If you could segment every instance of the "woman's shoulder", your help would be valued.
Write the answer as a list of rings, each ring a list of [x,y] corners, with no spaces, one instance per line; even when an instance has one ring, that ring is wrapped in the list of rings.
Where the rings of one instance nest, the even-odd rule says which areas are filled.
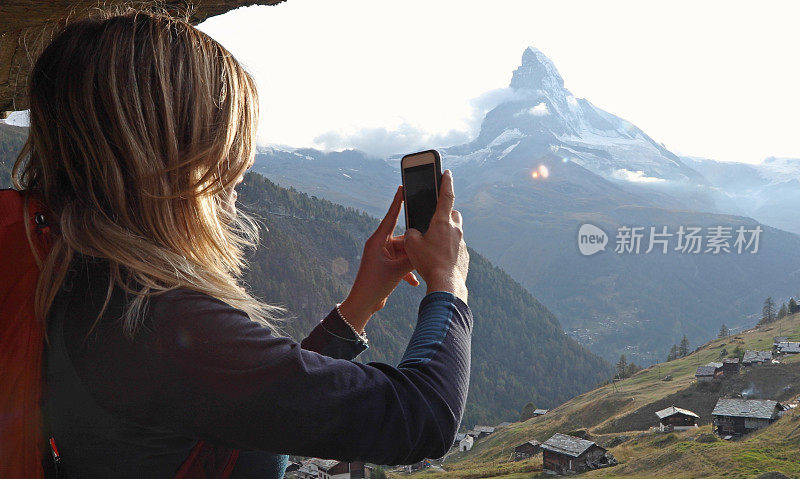
[[[152,296],[149,306],[148,323],[152,340],[159,344],[161,351],[175,351],[174,347],[178,347],[177,351],[201,353],[214,349],[227,347],[269,336],[270,332],[265,328],[252,320],[245,312],[209,294],[187,288],[177,288]]]
[[[170,312],[189,311],[200,310],[209,308],[220,309],[229,309],[240,311],[227,303],[207,293],[186,287],[180,287],[155,293],[150,296],[150,303],[156,308],[166,310]]]
[[[173,343],[188,335],[199,338],[206,342],[222,339],[223,336],[238,335],[258,325],[243,311],[209,294],[187,287],[178,287],[172,289],[151,293],[147,296],[140,325],[133,337],[135,343],[148,343],[152,341]],[[77,304],[84,309],[89,308],[92,312],[105,302],[108,277],[108,265],[103,260],[85,256],[75,269],[79,276],[87,275],[79,281],[86,291]],[[119,328],[118,320],[135,296],[131,293],[126,293],[116,284],[110,298],[109,306],[100,324],[102,329],[114,331]]]

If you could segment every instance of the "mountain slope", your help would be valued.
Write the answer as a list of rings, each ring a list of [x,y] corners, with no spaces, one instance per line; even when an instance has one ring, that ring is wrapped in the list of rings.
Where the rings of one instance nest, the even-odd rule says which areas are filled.
[[[507,100],[485,115],[478,138],[467,144],[443,149],[443,166],[455,172],[456,207],[464,214],[466,242],[508,273],[557,314],[571,335],[612,362],[623,353],[638,363],[651,364],[663,358],[670,346],[686,334],[694,345],[713,337],[723,322],[737,329],[744,325],[746,315],[757,313],[766,295],[783,298],[796,293],[800,284],[800,237],[763,225],[758,254],[686,254],[675,251],[678,227],[725,228],[757,228],[758,220],[718,212],[731,200],[714,187],[713,183],[630,123],[571,96],[553,64],[536,49],[526,49],[520,66],[513,74]],[[309,149],[289,151],[273,148],[257,156],[256,169],[277,182],[377,214],[382,192],[393,189],[400,180],[397,158],[381,160],[357,151],[321,152]],[[610,240],[605,252],[588,257],[582,256],[577,249],[577,231],[586,222],[604,229]],[[615,254],[616,233],[621,226],[645,228],[641,254]],[[672,235],[668,254],[646,253],[651,228],[667,228]],[[531,177],[546,166],[547,176]]]
[[[610,366],[565,335],[556,318],[517,283],[472,249],[468,284],[474,320],[472,375],[465,425],[514,419],[524,402],[533,398],[543,404],[555,405],[568,398],[571,392],[585,390],[608,376]],[[246,281],[255,293],[269,301],[284,303],[297,318],[284,324],[286,331],[297,337],[310,330],[332,305],[344,298],[356,272],[363,242],[378,224],[377,220],[355,210],[279,187],[259,174],[249,174],[240,189],[239,202],[249,211],[261,216],[269,229],[264,235],[261,245],[249,261],[251,268]],[[416,289],[403,282],[368,326],[372,346],[360,360],[399,361],[416,318],[417,307],[425,292],[424,284]]]
[[[517,419],[520,408],[532,398],[545,407],[556,405],[604,380],[611,374],[610,365],[565,335],[556,317],[505,273],[472,249],[468,283],[470,291],[469,303],[475,319],[473,343],[472,378],[463,425]],[[269,230],[263,229],[261,244],[248,257],[249,268],[245,281],[253,293],[271,303],[286,305],[291,316],[278,326],[284,332],[300,340],[338,302],[345,298],[357,270],[364,242],[377,226],[378,220],[361,212],[278,186],[260,175],[250,173],[239,189],[239,206],[260,218]],[[397,363],[401,357],[416,320],[417,309],[425,291],[425,285],[414,288],[403,282],[367,327],[371,346],[358,360]],[[25,136],[25,130],[0,124],[0,172],[6,172],[0,180],[5,187],[9,184],[8,172]],[[387,202],[391,197],[384,195],[380,202]]]
[[[770,157],[757,164],[747,164],[731,162],[721,162],[702,158],[686,157],[682,159],[710,180],[713,185],[721,191],[720,202],[730,210],[737,210],[762,222],[800,235],[800,159]]]
[[[719,360],[722,350],[727,358],[736,346],[742,349],[770,349],[773,335],[785,335],[800,341],[800,313],[763,328],[708,342],[687,357],[653,366],[625,380],[596,389],[575,398],[539,417],[520,423],[516,423],[477,443],[470,453],[453,453],[444,463],[449,472],[440,477],[475,477],[478,471],[502,470],[503,474],[488,474],[500,477],[518,472],[541,470],[541,455],[516,463],[508,463],[508,451],[516,445],[532,438],[542,442],[556,432],[586,431],[593,441],[608,448],[620,462],[620,466],[586,473],[585,477],[661,477],[668,478],[721,477],[726,470],[725,477],[751,478],[765,472],[776,470],[793,477],[800,475],[800,460],[796,455],[800,442],[800,410],[792,411],[770,426],[739,441],[730,442],[709,440],[711,412],[719,397],[736,396],[746,389],[755,391],[752,397],[788,401],[796,397],[800,388],[800,355],[792,356],[778,365],[771,364],[749,368],[739,375],[698,385],[693,376],[697,366]],[[698,430],[667,434],[651,432],[649,428],[659,423],[654,412],[673,405],[689,409],[700,415]],[[667,375],[672,375],[672,381],[661,381]]]

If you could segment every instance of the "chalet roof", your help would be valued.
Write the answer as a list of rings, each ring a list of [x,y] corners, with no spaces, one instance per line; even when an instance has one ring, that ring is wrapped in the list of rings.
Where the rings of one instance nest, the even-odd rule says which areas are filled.
[[[753,399],[745,399],[735,398],[727,399],[723,398],[718,401],[711,415],[767,419],[773,418],[779,404],[776,400]]]
[[[713,366],[699,366],[696,371],[695,377],[705,376],[714,376],[715,373],[717,368]]]
[[[772,359],[772,351],[763,351],[747,350],[743,356],[742,363],[760,362],[771,361]]]
[[[738,357],[736,358],[727,358],[723,359],[723,364],[737,364],[739,363],[739,359]]]
[[[529,445],[535,445],[533,446],[540,445],[540,444],[538,441],[534,440],[530,440],[518,445],[520,446]]]
[[[776,344],[783,342],[788,342],[788,337],[784,336],[775,336],[773,339],[773,343]]]
[[[484,426],[476,425],[473,429],[474,432],[479,433],[493,433],[495,430],[495,428],[490,426]]]
[[[800,342],[781,342],[778,344],[778,348],[781,353],[800,353]]]
[[[465,433],[457,433],[455,437],[455,442],[458,442],[465,438],[468,435]]]
[[[553,452],[573,457],[578,457],[593,446],[597,446],[595,442],[567,435],[556,433],[541,445],[541,448]]]
[[[655,413],[659,419],[663,419],[677,414],[681,414],[691,416],[699,419],[699,416],[693,412],[689,410],[673,406],[666,408]]]
[[[709,362],[711,363],[707,363],[705,366],[713,367],[716,369],[722,368],[723,364],[724,363],[718,362]]]
[[[307,461],[309,463],[315,464],[318,468],[327,471],[336,465],[341,461],[334,460],[330,460],[315,458],[313,458]]]
[[[538,441],[534,440],[530,440],[522,443],[516,446],[515,449],[523,448],[527,446],[530,446],[537,447],[541,445]]]
[[[546,409],[535,409],[534,412],[534,414],[539,415],[543,415],[545,414],[550,410]]]

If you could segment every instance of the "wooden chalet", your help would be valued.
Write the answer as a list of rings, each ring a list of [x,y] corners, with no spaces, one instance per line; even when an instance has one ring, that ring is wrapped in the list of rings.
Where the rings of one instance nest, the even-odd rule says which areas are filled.
[[[335,460],[329,460],[313,458],[304,462],[298,471],[299,475],[304,478],[329,479],[365,479],[365,463],[357,461],[348,463]]]
[[[785,342],[789,342],[788,337],[784,336],[775,336],[773,339],[773,348],[778,348],[779,344]]]
[[[540,445],[543,455],[543,469],[545,473],[566,474],[583,472],[587,470],[617,465],[617,461],[606,449],[599,446],[595,442],[557,433]]]
[[[314,479],[319,477],[320,469],[323,468],[329,468],[336,464],[339,461],[331,460],[327,460],[316,458],[311,458],[302,462],[297,472],[299,477],[306,479]]]
[[[531,457],[539,453],[541,449],[541,445],[538,441],[534,440],[530,440],[515,447],[514,452],[514,460],[517,461],[526,459]]]
[[[717,369],[713,366],[699,366],[696,371],[695,376],[698,382],[706,382],[710,381],[716,377],[717,373]]]
[[[778,401],[761,399],[723,398],[718,401],[712,413],[714,430],[720,436],[739,436],[767,426],[776,420],[782,415],[784,408]]]
[[[789,342],[787,341],[779,343],[777,347],[777,351],[781,354],[800,354],[800,342]]]
[[[761,351],[747,350],[744,355],[742,361],[742,366],[749,366],[761,364],[765,362],[770,363],[772,360],[772,351]]]
[[[686,430],[697,427],[697,421],[700,417],[693,412],[679,407],[672,406],[655,413],[659,419],[660,423],[659,429],[663,432]]]
[[[490,435],[495,432],[495,428],[490,426],[483,426],[477,425],[467,434],[473,435],[477,441],[477,439],[481,439]]]
[[[738,374],[740,369],[740,364],[738,356],[737,358],[727,358],[723,359],[723,363],[722,370],[724,376],[729,376],[733,375]]]
[[[532,415],[532,417],[535,417],[544,415],[550,410],[546,409],[535,409]]]

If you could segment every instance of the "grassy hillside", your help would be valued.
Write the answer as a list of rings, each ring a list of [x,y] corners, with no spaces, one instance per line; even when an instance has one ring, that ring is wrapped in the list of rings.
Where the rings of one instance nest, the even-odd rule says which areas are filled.
[[[542,407],[554,406],[594,386],[611,375],[610,365],[565,335],[557,319],[547,309],[502,271],[472,250],[468,283],[470,291],[469,303],[475,319],[471,384],[463,425],[471,427],[476,423],[494,423],[518,418],[519,411],[527,401],[534,400]],[[260,175],[250,173],[239,189],[239,202],[241,207],[262,218],[265,225],[260,246],[248,258],[249,270],[245,280],[253,292],[271,303],[285,305],[292,316],[280,325],[284,332],[300,339],[338,302],[345,298],[357,270],[364,241],[376,228],[379,220],[364,213],[278,186]],[[416,320],[418,306],[426,287],[412,288],[403,282],[367,328],[372,346],[359,360],[396,363],[401,357]],[[2,186],[8,186],[10,167],[26,136],[26,129],[0,124],[0,170]],[[392,196],[390,190],[385,199],[387,208]]]
[[[719,359],[721,350],[732,351],[737,345],[742,349],[771,349],[773,335],[787,335],[791,340],[800,341],[800,314],[795,314],[763,329],[753,330],[709,342],[685,358],[653,366],[615,385],[609,384],[579,396],[541,416],[522,423],[516,423],[481,441],[468,453],[452,453],[444,462],[447,473],[428,473],[424,475],[448,477],[529,477],[541,471],[541,455],[525,461],[509,462],[510,453],[515,445],[531,439],[543,442],[556,432],[586,431],[592,440],[610,449],[621,464],[615,467],[586,473],[585,477],[754,477],[767,471],[779,471],[791,477],[800,477],[800,411],[794,410],[767,428],[747,436],[743,440],[728,442],[711,437],[711,412],[719,397],[739,394],[745,389],[753,389],[756,397],[787,401],[800,393],[800,355],[792,356],[777,365],[766,365],[749,368],[739,375],[698,385],[693,377],[697,366]],[[672,405],[687,408],[699,414],[701,427],[696,430],[670,434],[652,433],[647,430],[657,424],[655,411]],[[673,376],[671,381],[661,380],[668,375]]]

